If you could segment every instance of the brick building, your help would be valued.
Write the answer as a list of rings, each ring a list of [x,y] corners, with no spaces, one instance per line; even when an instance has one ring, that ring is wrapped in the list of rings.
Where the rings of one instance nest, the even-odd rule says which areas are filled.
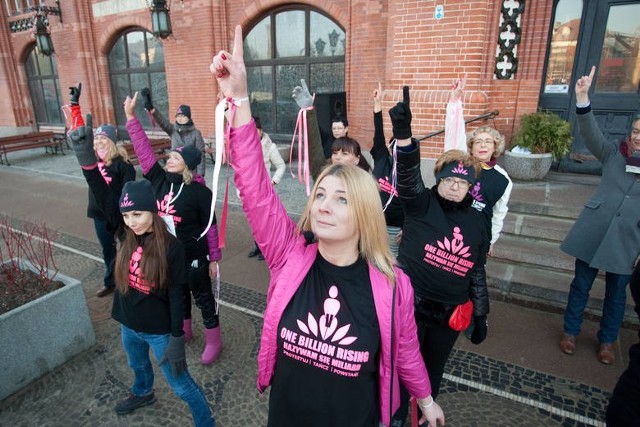
[[[44,13],[55,52],[52,58],[37,54],[31,29],[35,13],[28,8],[46,5],[50,12],[57,2],[34,0],[2,0],[0,7],[0,91],[6,95],[0,98],[0,132],[7,134],[48,126],[65,126],[59,106],[68,102],[67,87],[82,81],[84,86],[81,100],[84,112],[92,111],[96,122],[112,122],[123,128],[122,102],[126,94],[150,85],[156,106],[171,117],[180,104],[190,104],[194,121],[206,136],[212,136],[217,87],[208,67],[214,52],[229,48],[235,24],[243,25],[245,45],[252,97],[266,130],[282,141],[290,137],[295,106],[290,99],[291,89],[304,77],[314,92],[345,93],[350,135],[368,146],[372,135],[372,91],[380,81],[385,89],[385,109],[400,98],[402,85],[411,86],[414,135],[423,135],[443,128],[445,105],[452,80],[466,74],[465,114],[467,118],[498,109],[494,125],[510,139],[521,115],[545,107],[572,121],[572,76],[586,73],[591,64],[599,64],[599,76],[611,76],[592,99],[600,119],[611,137],[624,135],[640,106],[638,44],[640,29],[632,18],[640,15],[640,1],[610,0],[473,0],[463,1],[443,0],[300,0],[293,2],[278,0],[169,0],[172,35],[163,39],[153,38],[149,0],[59,1],[61,16]],[[443,151],[441,135],[422,145],[423,159],[433,159]],[[576,138],[571,158],[579,157],[585,148]]]

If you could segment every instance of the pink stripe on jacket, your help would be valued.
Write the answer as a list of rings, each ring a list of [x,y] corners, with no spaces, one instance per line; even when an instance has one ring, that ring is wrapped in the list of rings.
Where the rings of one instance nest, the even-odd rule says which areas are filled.
[[[304,237],[296,234],[294,222],[289,217],[275,191],[265,168],[256,166],[263,164],[262,152],[255,124],[253,121],[230,131],[231,163],[235,171],[234,180],[239,191],[243,207],[255,239],[265,258],[271,274],[258,359],[258,374],[257,387],[261,393],[270,385],[274,371],[277,354],[277,328],[282,315],[316,258],[318,244],[306,244]],[[408,278],[400,269],[396,268],[396,289],[379,270],[369,265],[370,277],[381,337],[381,348],[379,364],[379,380],[381,420],[384,425],[389,425],[392,413],[399,407],[399,377],[413,396],[424,398],[431,394],[430,381],[419,350],[414,313],[413,289]]]

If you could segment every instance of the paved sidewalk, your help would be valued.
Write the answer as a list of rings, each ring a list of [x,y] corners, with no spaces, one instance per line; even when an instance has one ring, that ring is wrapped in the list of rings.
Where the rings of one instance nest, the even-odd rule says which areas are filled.
[[[0,214],[9,214],[22,221],[42,222],[59,231],[55,256],[61,271],[82,281],[97,339],[97,345],[0,403],[0,426],[183,426],[190,425],[189,410],[183,402],[173,396],[161,374],[156,377],[157,403],[127,416],[117,416],[112,409],[116,401],[126,396],[132,379],[120,341],[118,324],[110,318],[111,297],[99,299],[93,295],[100,285],[103,271],[99,248],[90,222],[86,217],[86,186],[73,156],[46,156],[37,150],[12,154],[12,167],[0,166]],[[595,357],[597,323],[586,322],[577,353],[571,357],[561,354],[557,346],[562,316],[494,301],[490,317],[489,338],[479,347],[461,337],[451,358],[439,400],[445,411],[448,425],[556,426],[599,425],[603,419],[609,393],[626,364],[628,346],[637,341],[637,332],[625,329],[621,333],[618,360],[612,367],[599,364]],[[221,324],[225,348],[219,360],[211,366],[203,366],[198,362],[204,341],[201,327],[194,328],[194,340],[187,345],[188,369],[204,390],[220,426],[265,426],[269,393],[260,396],[255,387],[257,370],[256,363],[268,275],[265,263],[245,257],[254,244],[232,188],[230,192],[232,207],[229,215],[228,244],[223,253],[222,269]],[[300,213],[306,199],[303,188],[288,174],[277,190],[290,212]],[[198,310],[194,310],[194,325],[200,325]]]

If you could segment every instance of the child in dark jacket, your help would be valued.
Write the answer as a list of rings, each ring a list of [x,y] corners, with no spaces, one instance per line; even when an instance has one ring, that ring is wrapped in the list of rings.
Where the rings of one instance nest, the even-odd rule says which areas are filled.
[[[114,409],[120,415],[154,403],[156,399],[153,390],[154,374],[149,355],[150,348],[153,352],[169,385],[177,395],[189,405],[196,426],[215,427],[215,421],[205,396],[187,371],[182,324],[182,289],[186,282],[185,253],[180,242],[169,233],[164,221],[160,218],[149,180],[131,181],[125,184],[121,195],[115,193],[107,184],[101,175],[93,146],[92,121],[88,114],[86,125],[70,131],[69,138],[86,180],[107,220],[107,226],[117,237],[120,243],[115,262],[115,279],[116,287],[111,317],[121,323],[122,340],[128,359],[128,363],[134,373],[134,382],[128,398],[117,403]]]

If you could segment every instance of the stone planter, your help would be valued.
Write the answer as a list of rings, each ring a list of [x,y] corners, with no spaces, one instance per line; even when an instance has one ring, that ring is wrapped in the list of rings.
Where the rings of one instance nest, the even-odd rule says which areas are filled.
[[[504,157],[504,166],[510,178],[523,181],[535,181],[544,179],[550,169],[553,162],[553,158],[551,153],[537,154],[530,154],[514,153],[507,150]]]
[[[0,401],[34,380],[66,362],[79,353],[95,345],[95,334],[92,326],[86,301],[80,281],[58,273],[54,279],[63,282],[65,286],[4,314],[0,315],[0,364],[2,371],[2,381],[0,381]],[[23,267],[36,271],[32,265],[23,261]]]

